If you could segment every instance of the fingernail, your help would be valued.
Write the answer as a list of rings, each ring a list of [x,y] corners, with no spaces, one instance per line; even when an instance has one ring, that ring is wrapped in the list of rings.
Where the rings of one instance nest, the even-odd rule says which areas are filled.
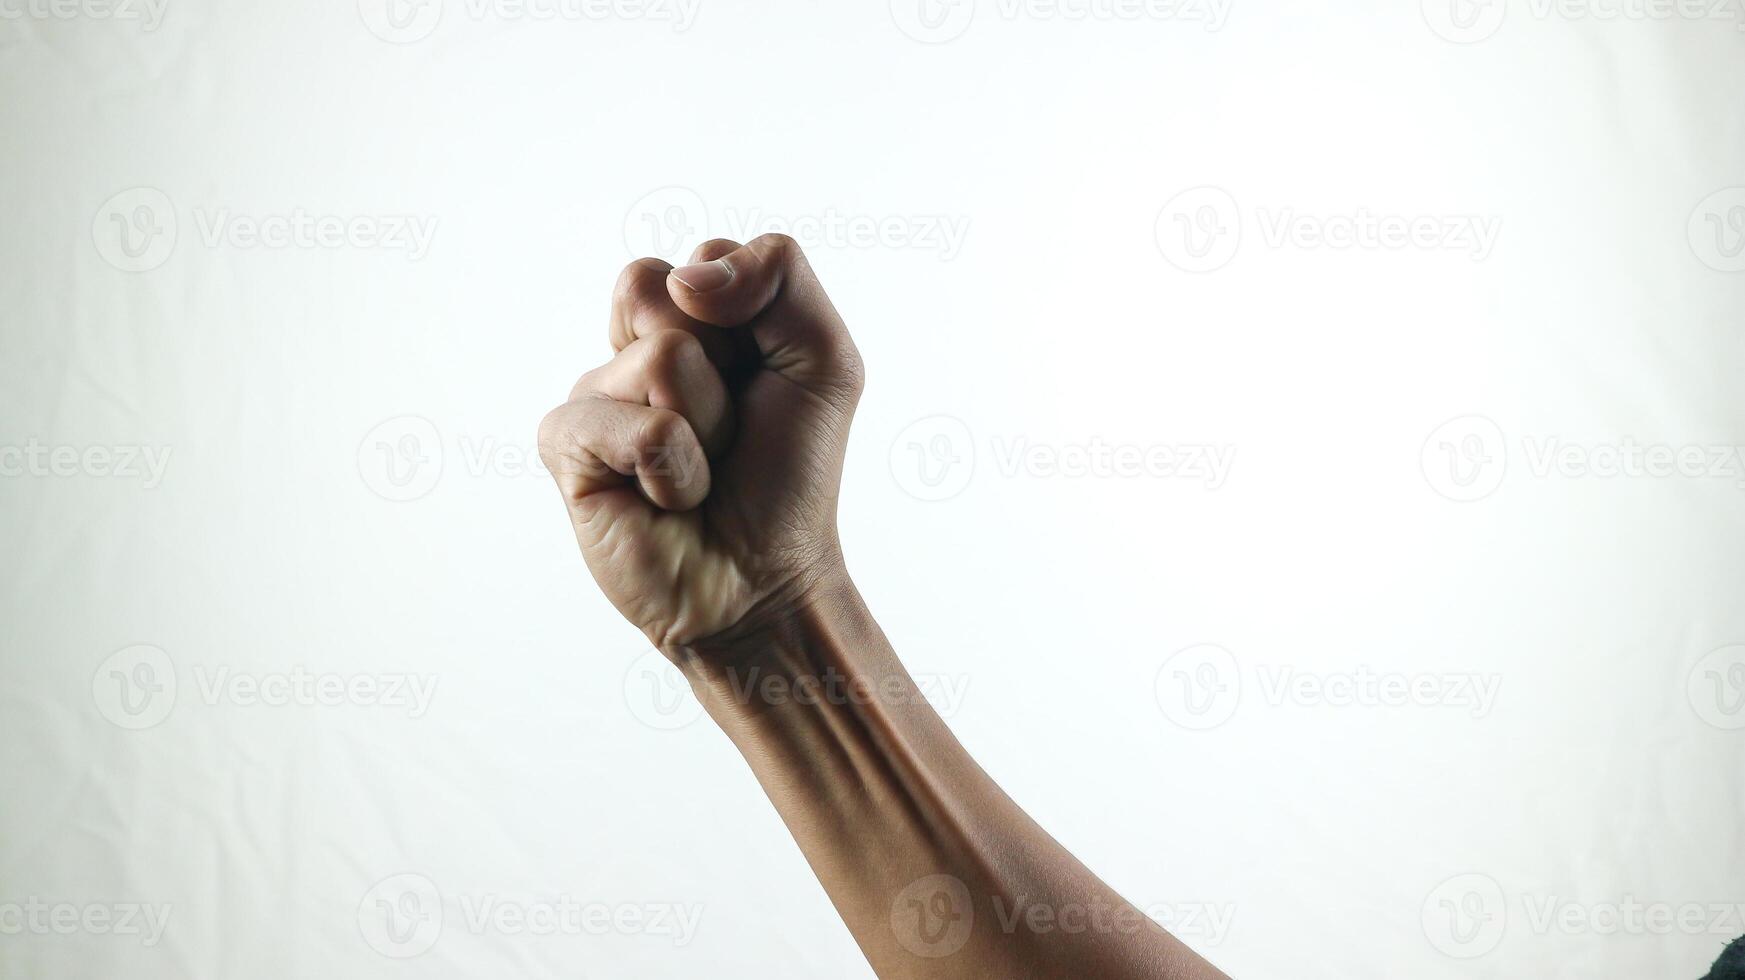
[[[722,259],[678,268],[671,271],[670,275],[677,279],[693,292],[706,292],[722,287],[733,278],[734,272]]]

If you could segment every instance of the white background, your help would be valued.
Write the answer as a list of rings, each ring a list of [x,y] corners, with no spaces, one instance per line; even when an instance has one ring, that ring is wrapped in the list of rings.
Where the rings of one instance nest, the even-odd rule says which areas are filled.
[[[794,230],[855,333],[871,373],[849,459],[841,515],[851,568],[884,626],[983,766],[1091,867],[1235,977],[1696,977],[1744,924],[1745,706],[1740,372],[1745,220],[1745,39],[1738,16],[1580,6],[1351,3],[1336,11],[1266,0],[1211,7],[950,5],[717,1],[541,17],[475,0],[429,0],[395,28],[385,4],[170,1],[120,10],[4,0],[0,30],[0,547],[0,975],[26,977],[806,977],[871,975],[741,760],[675,691],[587,577],[549,479],[528,463],[538,418],[606,354],[607,293],[626,260],[718,235]],[[434,683],[422,705],[355,686],[329,703],[264,704],[250,692],[300,672],[339,685]],[[486,907],[534,913],[564,901],[604,907],[620,924],[529,936]],[[1131,463],[1214,448],[1232,461],[1221,482],[1187,469],[1081,466],[1098,445]],[[264,246],[249,230],[298,216],[343,219],[321,236]],[[1358,217],[1427,228],[1421,245],[1338,237]],[[156,940],[97,922],[136,903],[170,911]],[[1695,449],[1683,469],[1615,467],[1625,446]],[[408,215],[435,232],[417,254],[369,232]],[[162,471],[107,462],[90,447],[154,453]],[[657,911],[700,913],[690,933]],[[1394,683],[1428,693],[1386,704]]]

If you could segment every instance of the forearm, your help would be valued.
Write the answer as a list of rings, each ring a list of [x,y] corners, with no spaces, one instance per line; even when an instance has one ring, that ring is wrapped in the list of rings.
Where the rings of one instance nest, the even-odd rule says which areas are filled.
[[[845,574],[809,591],[799,608],[738,637],[672,652],[708,711],[742,751],[880,978],[1218,977],[1223,976],[1112,891],[1040,828],[976,765],[920,693]]]

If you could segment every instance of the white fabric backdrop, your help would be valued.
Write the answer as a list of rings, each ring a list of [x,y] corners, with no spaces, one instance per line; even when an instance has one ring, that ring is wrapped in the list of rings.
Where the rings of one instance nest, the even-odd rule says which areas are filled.
[[[768,978],[871,975],[742,763],[591,586],[531,446],[537,419],[605,354],[606,294],[625,260],[715,236],[794,231],[854,329],[871,370],[842,500],[851,568],[899,649],[981,763],[1090,866],[1236,977],[1695,977],[1745,922],[1745,627],[1741,497],[1745,39],[1736,7],[1353,3],[1336,12],[1279,2],[766,4],[720,0],[520,6],[507,0],[264,2],[0,0],[0,472],[0,976]]]

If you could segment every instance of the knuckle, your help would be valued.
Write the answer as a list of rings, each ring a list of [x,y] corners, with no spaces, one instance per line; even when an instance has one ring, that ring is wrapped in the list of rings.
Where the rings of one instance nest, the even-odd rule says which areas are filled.
[[[663,452],[670,452],[695,441],[685,420],[675,412],[663,409],[653,409],[644,417],[635,435],[634,443],[638,452],[645,456],[657,455]]]
[[[656,410],[645,418],[637,435],[635,452],[637,473],[645,480],[654,478],[679,493],[707,486],[707,468],[697,435],[685,419],[672,411]]]
[[[643,370],[650,379],[671,379],[680,377],[706,358],[701,342],[688,331],[679,329],[661,330],[646,336],[639,341],[643,351]]]
[[[573,402],[596,391],[600,385],[600,377],[603,367],[598,367],[583,374],[573,385],[569,395],[569,400]]]
[[[857,395],[865,389],[867,379],[865,363],[857,348],[850,341],[838,355],[838,367],[844,388],[850,392]]]
[[[671,265],[657,258],[646,257],[633,260],[622,269],[615,283],[612,296],[615,305],[632,305],[641,301],[648,291],[651,284],[662,284]]]
[[[541,459],[549,464],[553,459],[557,458],[570,443],[568,403],[548,411],[540,422],[537,433],[537,444]]]
[[[760,255],[782,261],[787,261],[800,256],[802,252],[800,245],[792,236],[784,233],[772,232],[758,236],[751,244]]]
[[[740,243],[731,239],[722,237],[715,237],[707,240],[698,245],[692,255],[699,257],[713,254],[717,257],[736,250],[741,247]]]
[[[841,341],[830,344],[820,362],[827,366],[825,382],[831,389],[850,400],[858,399],[865,387],[866,377],[864,362],[855,346],[845,338]]]

